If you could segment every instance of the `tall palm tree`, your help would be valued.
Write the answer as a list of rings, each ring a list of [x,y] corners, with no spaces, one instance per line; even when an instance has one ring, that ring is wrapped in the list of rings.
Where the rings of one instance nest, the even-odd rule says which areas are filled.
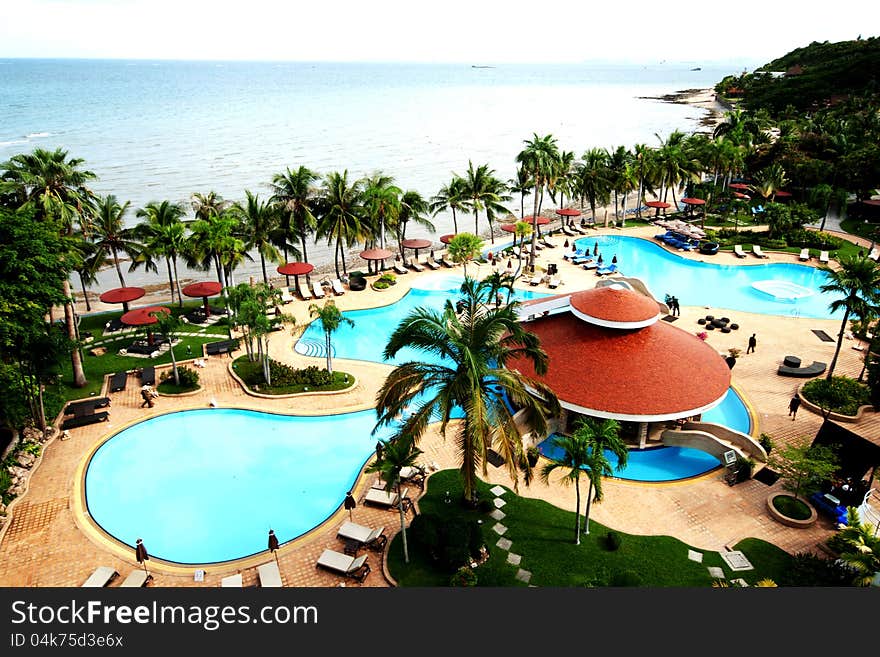
[[[373,236],[378,238],[379,248],[384,249],[386,244],[385,237],[387,224],[396,225],[398,221],[401,208],[400,201],[402,190],[394,184],[393,177],[377,172],[373,176],[363,179],[362,200],[365,217],[371,227]]]
[[[457,217],[457,211],[465,209],[463,192],[464,192],[465,181],[458,174],[454,174],[450,182],[441,187],[437,194],[430,199],[430,210],[434,216],[441,212],[449,210],[452,214],[454,229],[454,233],[458,234]]]
[[[475,502],[477,467],[481,463],[484,476],[489,447],[495,448],[504,458],[516,488],[523,449],[522,439],[507,403],[522,410],[524,418],[536,435],[546,435],[548,415],[559,411],[556,395],[542,383],[505,367],[510,358],[523,356],[531,360],[539,375],[546,372],[547,358],[535,336],[524,329],[518,320],[516,302],[495,307],[488,298],[488,287],[466,277],[461,287],[460,314],[448,305],[443,311],[419,307],[411,311],[393,332],[383,353],[385,360],[393,359],[403,349],[412,348],[425,354],[429,360],[402,362],[389,374],[377,396],[377,427],[398,422],[404,407],[416,408],[400,425],[400,434],[412,436],[418,443],[430,422],[439,421],[441,434],[445,436],[454,411],[460,408],[464,413],[463,419],[455,425],[455,438],[461,463],[465,500]],[[526,484],[531,478],[530,467],[526,472]],[[537,391],[536,397],[529,394],[527,387]]]
[[[529,194],[533,187],[533,183],[529,172],[523,166],[517,167],[516,178],[512,178],[507,181],[508,188],[510,192],[519,194],[521,199],[521,211],[520,218],[525,217],[524,206],[524,202],[525,196]]]
[[[580,545],[580,478],[590,458],[589,444],[585,436],[576,434],[556,436],[553,440],[553,444],[562,451],[562,456],[550,459],[541,470],[541,478],[545,483],[549,483],[550,476],[555,470],[565,468],[566,472],[561,480],[563,484],[575,483],[576,505],[575,544]]]
[[[317,203],[319,220],[316,233],[317,239],[327,239],[328,243],[334,246],[334,264],[337,277],[340,277],[340,259],[342,264],[342,271],[346,272],[345,247],[355,244],[363,235],[362,220],[363,209],[360,203],[361,189],[359,181],[349,182],[347,169],[343,173],[332,172],[325,177]]]
[[[586,518],[584,533],[589,535],[589,517],[594,487],[601,486],[601,477],[613,475],[609,463],[604,455],[606,451],[610,452],[618,459],[617,471],[621,470],[626,466],[628,458],[628,449],[619,435],[620,426],[617,420],[586,417],[578,421],[573,435],[583,438],[588,443],[591,453],[591,457],[587,464],[587,469],[590,476],[590,486],[587,499]],[[597,488],[595,497],[596,501],[601,501],[601,490]],[[606,469],[605,463],[609,464]]]
[[[436,230],[434,225],[427,217],[429,211],[429,205],[418,191],[408,190],[401,195],[400,202],[400,209],[397,220],[397,223],[394,227],[399,248],[402,242],[406,237],[407,226],[411,222],[420,226],[426,229],[432,233]]]
[[[83,169],[84,160],[80,158],[68,158],[68,152],[59,148],[53,151],[37,148],[32,153],[16,155],[0,165],[0,197],[10,197],[16,207],[33,205],[37,218],[43,221],[52,222],[62,235],[71,236],[78,223],[83,228],[95,195],[87,185],[98,177],[93,172]],[[64,298],[70,300],[64,304],[66,330],[69,339],[74,343],[77,338],[76,322],[69,279],[65,279],[63,286]],[[74,387],[84,387],[87,383],[80,351],[73,348],[71,355]]]
[[[826,265],[822,265],[818,268],[828,274],[828,281],[819,287],[821,291],[836,297],[829,305],[831,312],[844,311],[834,355],[829,365],[826,377],[829,381],[834,372],[847,328],[850,315],[864,315],[867,307],[876,307],[880,302],[880,267],[872,259],[855,256],[839,258],[839,269],[832,269]]]
[[[165,200],[160,202],[151,202],[136,211],[136,216],[143,220],[134,229],[145,249],[134,263],[135,267],[143,262],[148,269],[156,270],[152,261],[152,257],[164,257],[166,264],[171,298],[173,302],[176,289],[179,306],[184,306],[177,268],[177,259],[186,247],[186,225],[182,220],[185,213],[183,205]]]
[[[880,569],[880,535],[869,523],[861,522],[856,508],[850,506],[847,511],[847,524],[840,528],[838,536],[844,546],[840,558],[855,572],[853,584],[857,586],[870,586]]]
[[[124,217],[130,205],[129,200],[121,205],[113,194],[98,199],[93,217],[89,221],[88,229],[92,239],[100,253],[110,258],[114,264],[121,287],[126,287],[124,278],[120,267],[119,256],[120,251],[129,256],[133,261],[138,255],[142,249],[134,231],[125,227]]]
[[[408,549],[406,533],[406,510],[404,501],[401,497],[401,470],[407,467],[414,467],[417,459],[423,452],[416,446],[412,436],[402,434],[381,442],[382,448],[378,451],[381,455],[377,460],[367,467],[365,471],[369,473],[378,472],[381,480],[385,482],[387,491],[395,490],[399,500],[398,507],[400,522],[402,543],[405,563],[408,563]]]
[[[214,212],[206,213],[204,217],[192,222],[191,229],[183,254],[188,266],[205,270],[214,267],[219,281],[224,288],[232,286],[227,276],[234,254],[242,250],[244,242],[237,237],[240,231],[239,221],[226,209],[218,213]]]
[[[278,224],[279,217],[277,207],[266,201],[261,200],[257,194],[253,194],[250,190],[245,190],[246,202],[233,204],[231,212],[241,224],[245,237],[245,250],[256,250],[259,255],[264,284],[269,285],[268,275],[266,268],[266,259],[279,264],[283,264],[284,257],[272,241],[272,235]]]
[[[216,191],[210,191],[206,193],[193,193],[191,196],[191,205],[197,220],[201,219],[205,219],[212,215],[219,215],[231,205],[230,201],[224,200]]]
[[[320,179],[318,174],[304,166],[300,166],[294,172],[288,167],[285,173],[274,175],[271,184],[272,194],[271,201],[281,206],[284,210],[282,228],[285,235],[292,230],[294,238],[300,240],[300,256],[304,261],[308,263],[307,241],[317,228],[317,219],[315,215],[315,202],[317,191],[313,185]],[[288,258],[287,241],[285,237],[284,258]]]
[[[467,263],[479,255],[483,247],[484,241],[479,237],[471,233],[465,232],[457,234],[450,240],[447,246],[447,253],[452,262],[463,265],[464,275],[467,278]]]
[[[592,222],[596,223],[596,206],[610,201],[610,191],[612,187],[607,150],[598,148],[594,148],[585,152],[579,162],[575,163],[576,188],[580,198],[588,201],[591,211]]]
[[[172,369],[175,385],[180,387],[180,380],[178,368],[174,351],[174,342],[177,334],[180,330],[181,326],[180,318],[171,313],[156,310],[150,313],[156,320],[155,329],[165,336],[171,346],[169,350],[171,355],[172,363]]]
[[[332,374],[332,335],[343,323],[353,326],[355,322],[343,314],[332,300],[327,300],[323,306],[315,304],[310,304],[309,311],[311,317],[316,317],[321,323],[325,336],[326,365],[328,373]]]
[[[99,271],[105,266],[109,264],[104,256],[97,253],[97,248],[93,242],[83,239],[81,233],[74,236],[76,253],[75,268],[81,283],[82,293],[87,312],[91,311],[87,288],[97,282],[97,276]]]
[[[490,240],[494,245],[494,235],[492,231],[492,220],[497,212],[509,212],[501,203],[510,198],[506,193],[508,187],[494,176],[494,170],[490,168],[488,164],[477,165],[476,169],[470,160],[466,174],[463,178],[464,182],[462,193],[465,207],[474,214],[474,234],[479,234],[479,214],[481,210],[486,212],[490,230]]]
[[[552,176],[559,158],[559,151],[556,140],[551,134],[540,137],[537,133],[533,133],[533,138],[529,140],[524,140],[525,147],[516,157],[517,163],[530,172],[534,186],[534,208],[532,216],[533,230],[528,267],[533,271],[536,254],[537,220],[539,204],[543,196],[543,191],[548,179]]]

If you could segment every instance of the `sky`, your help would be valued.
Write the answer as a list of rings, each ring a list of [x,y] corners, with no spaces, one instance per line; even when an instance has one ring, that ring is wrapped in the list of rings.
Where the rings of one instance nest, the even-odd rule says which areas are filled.
[[[3,3],[0,25],[0,58],[77,58],[323,61],[446,62],[480,64],[609,61],[632,62],[763,63],[813,41],[841,41],[880,34],[875,0],[845,0],[819,10],[802,2],[753,0],[695,2],[691,0],[589,2],[585,0],[440,0],[309,1],[287,0],[8,0]]]

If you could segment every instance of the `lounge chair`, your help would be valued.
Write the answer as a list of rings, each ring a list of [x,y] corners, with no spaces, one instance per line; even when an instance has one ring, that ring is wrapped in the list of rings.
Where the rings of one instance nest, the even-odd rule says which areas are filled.
[[[363,582],[371,570],[368,563],[366,554],[356,557],[351,556],[329,549],[325,549],[317,560],[316,566],[345,576],[354,579],[359,582]]]
[[[531,286],[536,286],[540,284],[543,280],[544,275],[542,274],[535,274],[530,280],[529,282]]]
[[[598,268],[596,272],[597,276],[602,276],[614,274],[619,270],[616,264],[611,264],[604,267]]]
[[[317,281],[312,281],[312,288],[313,294],[316,299],[321,299],[325,297],[325,293],[321,284]]]
[[[414,271],[419,272],[424,272],[424,267],[414,258],[416,257],[411,257],[407,263],[410,268]]]
[[[312,293],[307,283],[303,283],[300,287],[300,295],[303,301],[307,301],[313,299]]]
[[[734,253],[737,257],[742,258],[748,257],[747,256],[747,254],[743,251],[742,246],[743,245],[737,244],[735,245],[734,246]]]
[[[549,279],[548,283],[548,287],[552,289],[554,289],[558,287],[561,283],[561,279],[557,276],[554,276]]]
[[[295,301],[295,298],[287,287],[283,287],[282,290],[281,300],[283,304],[291,303],[291,302]]]
[[[430,269],[435,270],[439,269],[441,265],[432,257],[434,256],[430,256],[425,259],[424,264],[426,266]]]
[[[143,385],[155,386],[155,366],[145,366],[142,370],[140,376],[142,386]]]
[[[241,573],[236,574],[224,577],[221,580],[221,587],[232,587],[239,588],[243,586],[243,579]]]
[[[445,252],[440,261],[443,266],[449,268],[453,268],[455,267],[455,263],[451,262],[453,261],[448,260],[447,253],[446,255]]]
[[[146,586],[153,578],[150,574],[141,569],[137,569],[130,572],[130,573],[120,585],[120,587],[132,587],[137,588]]]
[[[99,588],[108,586],[111,582],[117,578],[119,574],[113,567],[101,566],[94,571],[82,585],[82,587],[90,587]]]
[[[539,241],[544,247],[549,248],[556,248],[556,245],[551,242],[546,238],[542,237]]]
[[[803,248],[800,253],[799,258],[800,261],[808,261],[810,258],[809,248]]]
[[[79,416],[92,414],[98,408],[108,407],[110,404],[110,397],[99,397],[70,402],[66,407],[64,411],[65,415],[72,415]]]
[[[331,281],[331,287],[335,295],[340,296],[345,294],[345,290],[340,279],[336,278]]]
[[[577,235],[570,227],[564,225],[561,229],[562,231],[565,235],[573,237]]]
[[[399,260],[395,260],[393,269],[395,274],[399,274],[402,276],[409,273],[409,269],[408,269],[401,264]]]
[[[873,248],[867,257],[872,260],[876,261],[880,260],[880,249],[876,248]]]
[[[372,529],[368,527],[347,520],[338,530],[337,537],[347,541],[352,541],[357,543],[361,547],[366,547],[375,551],[379,551],[383,550],[387,542],[387,536],[384,535],[384,526],[380,526]]]
[[[128,373],[125,371],[114,373],[111,377],[109,387],[110,392],[115,392],[124,391],[126,388]]]
[[[64,420],[61,426],[62,430],[65,430],[88,425],[108,420],[109,418],[109,413],[105,411],[90,413],[82,415],[74,415],[76,416]]]
[[[599,266],[597,261],[591,259],[585,262],[581,265],[583,269],[588,270],[594,269],[598,269]]]
[[[272,561],[267,563],[262,564],[257,567],[257,571],[261,587],[266,588],[278,588],[283,587],[281,576],[276,561]]]
[[[371,488],[364,497],[364,502],[367,503],[388,508],[397,508],[401,500],[407,500],[408,488],[404,488],[399,496],[395,491],[387,491],[383,489]]]
[[[767,258],[769,257],[765,254],[764,254],[760,246],[756,244],[755,243],[752,247],[752,252],[756,257],[763,258]]]
[[[820,254],[819,259],[820,263],[824,263],[825,264],[829,263],[830,258],[829,257],[829,252],[827,251],[821,251]]]

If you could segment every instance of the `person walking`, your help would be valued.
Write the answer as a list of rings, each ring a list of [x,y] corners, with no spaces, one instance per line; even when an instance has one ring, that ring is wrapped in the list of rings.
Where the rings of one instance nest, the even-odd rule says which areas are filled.
[[[749,338],[748,342],[748,346],[745,354],[754,353],[757,341],[756,340],[756,335],[754,332]]]
[[[796,393],[791,400],[789,404],[789,417],[791,415],[793,422],[796,418],[797,411],[801,403],[799,396]]]
[[[153,397],[154,399],[154,393],[149,385],[144,385],[141,390],[141,394],[143,401],[141,405],[141,408],[148,406],[151,408],[154,406]]]
[[[673,316],[680,316],[680,308],[679,301],[676,296],[671,296],[671,308]]]

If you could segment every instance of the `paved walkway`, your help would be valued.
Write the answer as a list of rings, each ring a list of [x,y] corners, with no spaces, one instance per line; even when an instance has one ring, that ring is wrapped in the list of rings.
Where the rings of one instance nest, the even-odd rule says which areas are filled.
[[[133,421],[173,410],[217,405],[307,415],[345,412],[370,408],[389,366],[337,359],[334,365],[358,378],[353,389],[334,395],[307,394],[278,400],[247,396],[229,373],[230,355],[208,356],[206,367],[199,370],[203,389],[188,397],[161,397],[154,409],[140,409],[139,386],[133,373],[126,391],[110,394],[112,401],[110,422],[70,430],[70,439],[51,441],[31,477],[28,491],[11,505],[11,520],[0,533],[0,586],[79,586],[98,564],[113,566],[124,577],[137,566],[132,550],[108,538],[83,517],[73,483],[80,478],[87,455],[108,436]],[[668,484],[641,484],[610,480],[605,485],[605,501],[592,507],[592,519],[627,533],[672,535],[700,550],[720,550],[746,537],[763,538],[793,553],[814,549],[834,531],[824,519],[806,530],[788,528],[772,520],[764,507],[769,493],[779,489],[779,483],[769,487],[755,480],[729,487],[718,472],[694,480]],[[747,336],[756,331],[759,343],[755,353],[740,357],[732,372],[733,381],[753,409],[757,425],[752,434],[769,433],[777,445],[814,436],[822,420],[802,407],[795,422],[788,417],[788,401],[800,381],[776,375],[776,369],[785,354],[830,362],[835,344],[819,341],[812,328],[837,335],[839,321],[774,317],[718,308],[683,306],[676,327],[698,331],[697,319],[710,311],[729,316],[743,328],[728,334],[713,331],[706,340],[723,355],[732,345],[745,351]],[[334,532],[349,515],[342,509],[309,535],[282,546],[278,556],[283,580],[286,586],[338,586],[344,579],[315,568],[315,562],[323,548],[343,549]],[[194,582],[193,569],[150,561],[157,586],[218,586],[222,576],[241,571],[246,586],[257,585],[255,566],[272,558],[267,552],[238,563],[207,565],[204,582]],[[296,337],[309,320],[309,302],[295,301],[284,308],[298,320],[292,329],[273,335],[269,346],[273,357],[294,364],[322,364],[323,360],[303,357],[291,349]],[[417,277],[436,275],[430,271],[399,276],[397,285],[385,291],[348,292],[334,300],[344,310],[389,304],[403,296]],[[562,260],[560,248],[541,251],[538,267],[557,262],[563,283],[558,293],[593,287],[598,277]],[[458,467],[454,444],[441,438],[432,426],[421,442],[426,464],[435,461],[442,469]],[[520,494],[546,500],[567,510],[574,507],[574,490],[554,482],[519,486]],[[371,526],[384,525],[390,534],[399,523],[397,512],[359,506],[353,512],[354,521]],[[836,372],[856,376],[860,370],[862,353],[853,349],[854,341],[846,340]],[[859,424],[858,431],[880,444],[880,422],[876,413],[868,412]],[[370,552],[372,571],[362,586],[388,586],[380,564],[381,556]],[[488,465],[486,479],[493,484],[514,485],[503,470]],[[688,253],[681,256],[749,266],[729,253],[710,257]],[[369,475],[360,478],[354,491],[359,502],[374,479]],[[770,262],[797,262],[797,255],[770,253]],[[627,229],[626,233],[651,237],[656,228]],[[484,276],[490,268],[471,266],[468,273]],[[561,246],[564,237],[552,238]]]

